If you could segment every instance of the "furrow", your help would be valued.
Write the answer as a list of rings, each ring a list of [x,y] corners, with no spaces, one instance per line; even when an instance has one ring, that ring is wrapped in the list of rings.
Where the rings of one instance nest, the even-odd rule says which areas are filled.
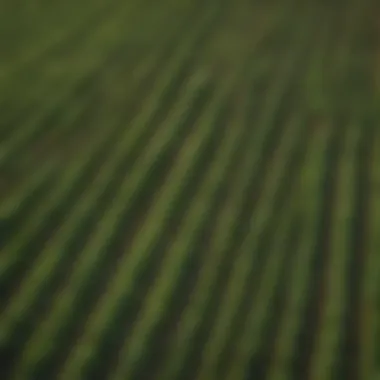
[[[316,191],[321,185],[323,181],[325,154],[325,148],[331,134],[331,128],[327,125],[317,132],[313,139],[313,143],[308,150],[304,163],[301,169],[298,184],[294,190],[297,195],[297,206],[304,224],[303,234],[297,252],[297,256],[292,275],[284,313],[279,330],[277,341],[274,351],[272,365],[268,375],[268,380],[283,380],[304,379],[305,373],[300,377],[296,377],[292,367],[294,358],[297,353],[296,348],[297,340],[301,325],[302,312],[306,306],[305,302],[308,294],[308,288],[312,279],[314,247],[317,237],[317,226],[320,212],[321,198]]]
[[[332,237],[332,215],[334,211],[337,195],[335,188],[337,184],[335,174],[338,169],[338,163],[341,150],[342,141],[341,137],[348,123],[342,112],[346,113],[339,104],[335,103],[332,113],[335,115],[334,122],[331,126],[334,130],[334,134],[331,142],[327,148],[326,156],[329,161],[326,165],[325,184],[323,191],[325,199],[319,227],[319,237],[314,258],[313,268],[314,274],[312,276],[314,283],[311,287],[302,327],[299,336],[297,356],[293,363],[296,371],[295,376],[307,376],[311,370],[312,350],[319,334],[320,320],[323,310],[325,300],[324,281],[331,253],[330,241]],[[348,58],[350,42],[346,35],[343,35],[331,62],[333,74],[338,70],[344,70],[344,61]],[[349,10],[344,17],[344,25],[350,25],[354,20]]]
[[[98,199],[108,186],[109,179],[113,174],[119,162],[125,158],[126,146],[131,140],[123,137],[119,146],[114,148],[114,155],[99,168],[98,175],[89,192],[83,194],[83,198],[67,217],[65,221],[52,239],[46,244],[46,248],[40,254],[30,273],[23,281],[17,295],[13,296],[11,303],[1,317],[0,326],[10,334],[12,324],[23,315],[25,310],[33,303],[34,298],[38,295],[40,290],[58,270],[60,261],[65,253],[67,243],[79,228],[86,216],[95,206]],[[180,103],[175,109],[172,116],[168,121],[172,127],[164,130],[159,139],[154,139],[146,148],[145,154],[139,157],[128,177],[128,182],[122,186],[123,192],[121,193],[125,201],[125,208],[130,207],[136,193],[164,148],[169,144],[177,128],[197,94],[197,87],[180,99]],[[95,256],[93,252],[94,247],[92,243],[90,247],[82,252],[77,264],[74,284],[79,280],[83,282],[91,273],[91,269],[101,257],[100,253]],[[97,249],[101,251],[111,237],[103,231],[97,235],[96,244]],[[86,264],[86,273],[82,273],[84,269],[80,263],[88,261],[86,252],[90,252],[90,260],[95,261],[92,265]],[[101,220],[95,228],[103,227]]]
[[[131,127],[123,132],[113,149],[111,158],[103,163],[103,169],[99,166],[98,171],[103,170],[104,173],[97,182],[105,182],[109,176],[106,169],[110,169],[120,162],[121,157],[126,157],[128,152],[130,152],[149,127],[152,119],[161,106],[161,96],[170,85],[174,74],[179,71],[181,66],[185,63],[188,58],[188,50],[198,42],[198,38],[204,34],[204,29],[209,28],[210,18],[212,20],[214,13],[211,8],[211,13],[206,13],[200,21],[198,29],[193,31],[188,35],[183,44],[177,53],[172,59],[158,80],[145,102],[144,110],[137,115],[135,119],[131,121]],[[97,154],[98,150],[105,146],[108,140],[112,139],[112,131],[117,128],[115,124],[120,121],[115,117],[116,121],[108,120],[109,125],[107,131],[94,142],[93,146],[88,148],[88,153],[83,154],[84,160],[79,164],[75,161],[65,172],[54,190],[32,218],[18,235],[18,239],[12,242],[0,259],[0,279],[17,261],[22,253],[22,248],[39,229],[42,223],[49,218],[49,215],[56,205],[61,204],[70,191],[75,187],[76,183],[88,169],[88,165]],[[150,157],[155,157],[156,153],[165,147],[165,141],[163,137],[162,142],[155,143],[155,151],[150,153]],[[177,112],[178,117],[182,117],[182,109],[186,110],[186,104],[182,102],[183,106]],[[165,131],[166,141],[171,138],[170,134]],[[97,192],[96,188],[92,187],[91,193]],[[176,128],[176,124],[171,128]],[[150,164],[145,167],[148,169]]]
[[[7,0],[1,6],[0,44],[3,54],[0,64],[0,364],[3,379],[26,380],[34,379],[189,380],[307,380],[371,380],[380,374],[380,218],[380,164],[378,91],[376,82],[378,39],[376,24],[377,0],[359,0],[324,2],[251,2],[167,0],[158,5],[147,1],[86,1],[76,8],[71,3],[20,6]]]
[[[175,378],[182,367],[189,349],[189,343],[191,340],[191,334],[202,318],[203,308],[207,306],[207,301],[212,294],[205,289],[213,289],[221,267],[219,263],[223,261],[226,251],[227,243],[231,234],[239,212],[241,208],[237,204],[235,208],[226,203],[221,210],[220,222],[216,228],[220,228],[224,232],[214,232],[206,262],[202,266],[198,281],[195,288],[191,294],[189,303],[176,331],[176,336],[169,349],[168,360],[162,368],[160,372],[160,378],[170,379]],[[245,158],[236,175],[238,185],[234,187],[234,197],[231,193],[231,202],[240,204],[245,197],[240,197],[247,191],[249,179],[251,178],[248,166],[251,166],[250,156],[255,150],[249,147],[249,152],[245,152]],[[248,101],[249,99],[248,94],[243,94],[243,105],[239,106],[239,111],[236,115],[237,120],[233,124],[239,126],[243,124],[247,116]],[[272,23],[263,31],[263,35],[264,41],[268,32],[270,35]],[[261,45],[261,39],[257,38],[258,48],[259,50]],[[250,142],[244,142],[249,145],[253,143],[253,136]],[[255,135],[252,131],[248,135]]]
[[[113,376],[113,380],[128,379],[133,378],[134,365],[143,357],[145,348],[149,337],[162,319],[165,312],[165,307],[168,303],[179,277],[181,267],[186,264],[186,257],[192,254],[191,247],[197,235],[204,226],[205,215],[212,202],[214,195],[221,186],[225,186],[224,181],[228,174],[229,162],[236,152],[240,138],[244,131],[244,125],[235,126],[227,125],[228,130],[219,145],[217,153],[211,166],[206,175],[206,179],[202,183],[197,195],[192,202],[181,228],[166,254],[159,273],[153,283],[152,288],[146,297],[144,304],[132,333],[126,342],[119,355],[119,362]]]
[[[259,208],[253,212],[252,219],[252,226],[238,253],[229,282],[225,297],[222,302],[222,309],[218,312],[219,317],[216,322],[214,331],[205,347],[203,363],[199,375],[199,379],[213,379],[217,377],[216,369],[219,364],[220,357],[225,346],[226,341],[230,340],[228,336],[234,332],[233,321],[243,299],[248,287],[248,279],[254,269],[259,251],[258,245],[272,216],[270,208],[272,207],[277,194],[277,189],[280,181],[284,180],[284,173],[295,145],[294,135],[300,132],[300,128],[303,128],[302,120],[299,116],[295,116],[289,123],[289,126],[285,127],[285,134],[273,159],[273,163],[270,167],[270,178],[265,180],[263,195],[258,202]],[[254,300],[257,296],[257,303],[261,300],[267,300],[267,298],[261,298],[259,293],[256,296],[256,291],[259,291],[261,276],[265,276],[266,270],[261,268],[260,271],[260,277],[254,281],[254,293],[251,292],[250,303],[256,304]],[[262,264],[263,268],[272,267],[271,261]],[[244,329],[240,326],[236,326],[238,330],[245,334]],[[275,270],[281,270],[281,265],[272,269]],[[270,287],[265,290],[274,290],[274,287]],[[271,251],[268,247],[268,255],[271,255]],[[231,342],[236,348],[236,341]],[[280,260],[275,261],[280,264]],[[269,278],[274,279],[273,275]]]
[[[294,205],[291,199],[286,207],[283,214],[279,215],[280,221],[267,253],[271,256],[263,269],[263,274],[261,280],[257,286],[257,303],[253,306],[247,319],[248,323],[243,329],[245,336],[236,342],[235,351],[229,367],[223,375],[223,379],[230,379],[261,378],[265,375],[259,367],[265,366],[265,363],[260,363],[258,368],[253,367],[249,372],[249,361],[257,355],[260,357],[258,343],[259,335],[262,333],[261,326],[265,318],[269,318],[272,299],[277,286],[279,286],[278,281],[282,265],[284,265],[286,258],[287,250],[284,249],[291,235],[295,216],[293,207]],[[205,379],[208,377],[200,375],[198,379]]]
[[[220,216],[212,236],[210,244],[205,261],[202,265],[195,288],[190,295],[188,304],[180,320],[176,329],[176,334],[170,347],[167,359],[159,373],[159,378],[164,378],[168,380],[176,378],[183,365],[189,347],[192,335],[200,321],[205,308],[211,295],[211,290],[215,284],[219,271],[220,267],[219,263],[223,260],[233,228],[242,205],[251,177],[250,171],[248,170],[251,164],[250,156],[254,150],[250,148],[253,141],[251,136],[251,140],[244,152],[243,163],[240,165],[234,181],[231,183],[236,183],[231,191],[231,195],[224,205]],[[249,97],[246,95],[242,104],[231,122],[231,128],[243,127],[248,128],[246,121],[246,115],[249,104]]]
[[[310,370],[312,380],[327,379],[325,380],[336,378],[337,360],[339,350],[343,340],[343,325],[345,314],[348,310],[345,302],[346,296],[345,292],[348,272],[348,263],[351,250],[349,237],[352,217],[354,212],[353,205],[355,187],[353,185],[355,177],[355,153],[361,132],[356,122],[347,126],[344,136],[340,137],[344,139],[344,145],[339,158],[336,176],[337,183],[334,190],[336,194],[331,224],[331,232],[329,244],[330,256],[327,263],[324,276],[325,280],[323,309]]]
[[[380,224],[380,198],[379,194],[380,178],[380,136],[378,128],[373,136],[373,148],[371,154],[370,181],[370,192],[368,202],[370,206],[369,217],[368,244],[363,279],[361,316],[363,328],[363,334],[361,342],[362,351],[361,360],[361,379],[370,379],[375,378],[379,374],[380,364],[380,283],[380,257],[379,253],[380,245],[380,234],[378,233]]]
[[[364,267],[367,259],[369,240],[370,204],[368,202],[370,195],[370,172],[372,148],[372,141],[374,134],[374,128],[372,116],[363,120],[363,116],[360,111],[358,115],[357,127],[361,132],[358,138],[357,148],[355,152],[355,177],[353,181],[353,191],[355,195],[353,202],[353,216],[351,222],[351,229],[348,233],[350,240],[349,245],[351,249],[350,252],[347,279],[345,286],[346,290],[346,299],[347,305],[344,323],[344,339],[342,343],[342,348],[340,352],[339,372],[347,379],[354,379],[367,378],[360,376],[363,350],[362,344],[363,330],[361,317],[362,315],[362,296],[365,277]]]
[[[111,124],[116,122],[110,120],[110,127],[106,134],[100,134],[93,140],[92,144],[87,144],[85,148],[82,152],[82,159],[80,162],[76,161],[67,167],[61,174],[61,176],[44,201],[31,217],[26,221],[19,230],[18,235],[7,244],[0,259],[0,283],[2,287],[5,280],[14,267],[23,259],[24,251],[30,242],[46,224],[59,206],[69,199],[77,192],[81,182],[83,181],[83,177],[91,167],[100,157],[104,156],[104,150],[110,147],[112,142],[116,127]]]
[[[59,179],[57,179],[56,186],[52,188],[47,196],[40,195],[30,207],[36,211],[31,215],[24,214],[24,220],[20,221],[20,225],[19,234],[16,239],[7,244],[6,251],[3,255],[1,265],[5,266],[2,269],[4,274],[0,281],[3,285],[8,273],[9,274],[13,273],[21,262],[26,246],[40,233],[46,229],[46,220],[52,221],[52,216],[58,214],[66,213],[67,210],[59,211],[63,206],[67,208],[75,195],[79,196],[82,190],[79,188],[86,186],[86,180],[91,183],[91,178],[101,166],[104,158],[111,150],[110,149],[124,128],[119,119],[113,119],[109,116],[105,119],[99,118],[93,127],[98,130],[96,134],[93,133],[85,146],[86,149],[80,153],[78,158],[74,160],[69,164],[67,169],[62,169],[58,164],[57,168],[63,171]],[[17,195],[17,198],[11,203],[7,203],[7,210],[15,202],[21,202],[20,207],[30,196],[28,183],[33,184],[39,173],[40,168],[33,176],[28,177],[25,185]],[[137,68],[135,73],[136,87],[140,85],[140,81],[144,80],[145,70],[149,65],[148,61],[146,66]],[[105,131],[101,129],[106,121],[108,127]],[[128,93],[133,92],[133,88],[125,88]],[[122,118],[117,111],[116,118]],[[42,200],[44,204],[40,204]]]
[[[74,379],[80,376],[82,369],[91,358],[98,342],[101,338],[103,330],[116,311],[121,306],[120,302],[126,302],[134,288],[135,279],[151,252],[166,225],[170,209],[168,205],[173,204],[180,195],[185,187],[194,163],[194,157],[201,152],[208,138],[213,131],[213,123],[220,108],[223,104],[231,87],[231,82],[226,81],[218,90],[209,106],[209,111],[198,122],[192,134],[185,143],[178,159],[163,187],[159,192],[147,219],[135,238],[128,254],[121,257],[115,274],[88,320],[84,334],[76,348],[71,354],[61,374],[61,378],[68,376]],[[112,227],[119,217],[120,204],[125,204],[125,191],[122,187],[119,198],[115,198],[114,206],[109,209],[109,214],[103,220],[106,225],[102,225],[101,234],[95,235],[94,245],[99,246],[96,241]],[[127,188],[131,185],[127,182],[122,185]]]
[[[201,371],[200,378],[205,378],[213,372],[222,342],[226,339],[225,332],[229,330],[227,327],[231,324],[235,314],[234,311],[238,306],[244,291],[246,279],[249,274],[255,256],[251,255],[247,257],[243,254],[248,248],[252,252],[256,243],[272,216],[271,204],[273,203],[273,197],[276,196],[276,189],[278,182],[282,180],[281,170],[283,170],[282,164],[287,164],[283,161],[275,173],[271,174],[270,183],[266,189],[267,192],[264,196],[264,200],[259,199],[258,203],[260,207],[257,211],[258,215],[254,215],[249,223],[250,229],[248,237],[246,237],[240,250],[239,259],[234,264],[234,268],[229,283],[229,287],[225,294],[223,305],[219,315],[220,316],[214,330],[214,334],[210,339],[205,349],[206,357]],[[257,159],[252,157],[253,170],[261,170],[257,166],[257,160],[261,158],[263,141],[265,141],[267,130],[273,128],[272,124],[274,111],[278,106],[282,99],[282,95],[288,83],[286,79],[293,70],[293,66],[289,64],[294,62],[294,51],[291,52],[284,70],[280,72],[279,76],[268,98],[267,103],[259,123],[259,135],[256,141],[258,145],[254,150],[257,155]]]

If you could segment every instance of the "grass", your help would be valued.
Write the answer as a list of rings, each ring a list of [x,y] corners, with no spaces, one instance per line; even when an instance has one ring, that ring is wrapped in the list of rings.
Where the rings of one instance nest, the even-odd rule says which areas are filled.
[[[8,1],[0,6],[0,46],[4,57],[0,63],[0,265],[0,362],[6,379],[151,379],[174,380],[253,379],[288,380],[370,379],[379,371],[379,336],[378,183],[378,64],[376,14],[377,6],[373,0],[328,4],[295,1],[164,1],[159,4],[143,1],[97,1],[77,3],[18,5]]]

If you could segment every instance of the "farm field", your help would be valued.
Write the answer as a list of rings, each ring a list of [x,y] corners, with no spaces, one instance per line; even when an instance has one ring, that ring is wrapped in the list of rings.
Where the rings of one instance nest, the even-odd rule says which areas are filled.
[[[0,379],[9,380],[376,380],[380,375],[380,3],[374,0],[321,1],[303,0],[160,0],[95,0],[22,3],[6,0],[0,4]]]

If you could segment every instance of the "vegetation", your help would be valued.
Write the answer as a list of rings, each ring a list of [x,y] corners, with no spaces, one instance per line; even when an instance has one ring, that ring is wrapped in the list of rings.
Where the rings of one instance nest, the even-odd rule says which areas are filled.
[[[380,369],[380,233],[380,208],[379,64],[377,14],[380,10],[375,0],[352,0],[345,2],[214,0],[119,1],[93,0],[21,4],[7,0],[0,5],[0,181],[0,367],[4,379],[27,380],[135,379],[190,380],[249,379],[288,380],[373,379]]]

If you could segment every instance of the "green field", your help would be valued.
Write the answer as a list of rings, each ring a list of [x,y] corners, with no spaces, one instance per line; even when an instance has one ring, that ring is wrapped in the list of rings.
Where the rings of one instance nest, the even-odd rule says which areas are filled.
[[[0,5],[0,380],[376,380],[380,374],[380,127],[380,2],[373,0],[322,1],[304,0],[163,0],[158,3],[146,0],[95,0],[23,3],[5,0]]]

